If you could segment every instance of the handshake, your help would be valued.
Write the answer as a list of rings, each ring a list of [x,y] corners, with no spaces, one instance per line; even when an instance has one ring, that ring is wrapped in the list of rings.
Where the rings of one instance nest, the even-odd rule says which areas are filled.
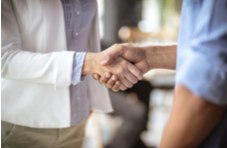
[[[142,79],[143,73],[147,72],[151,67],[147,57],[147,52],[145,48],[136,46],[131,44],[115,44],[104,51],[99,53],[87,53],[84,64],[83,69],[83,74],[87,74],[90,73],[92,74],[94,79],[105,85],[109,88],[115,91],[122,90],[126,90],[126,89],[131,87],[140,80]]]

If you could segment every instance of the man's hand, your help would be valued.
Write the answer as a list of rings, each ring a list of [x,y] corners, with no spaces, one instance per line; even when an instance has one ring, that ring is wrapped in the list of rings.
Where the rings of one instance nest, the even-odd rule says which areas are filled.
[[[121,57],[127,60],[136,66],[140,71],[144,73],[153,68],[154,68],[175,69],[176,61],[176,45],[162,46],[151,46],[141,47],[131,44],[125,43],[127,44],[116,44],[111,47],[115,47],[114,48],[110,48],[104,51],[106,54],[105,58],[102,60],[101,64],[105,66],[110,64],[120,57]],[[115,90],[119,90],[118,86],[120,86],[119,82],[115,81],[117,85],[113,82],[113,78],[111,77],[105,77],[105,75],[109,76],[112,74],[106,74],[102,76],[101,75],[93,74],[94,79],[95,79],[106,85],[109,88],[111,88]]]
[[[152,46],[140,47],[133,44],[126,43],[124,44],[117,44],[113,45],[117,48],[112,48],[105,51],[106,52],[106,56],[104,60],[103,59],[101,65],[106,65],[110,64],[114,61],[120,56],[134,64],[138,68],[144,73],[151,69],[159,68],[166,69],[175,69],[176,63],[176,45],[156,46]]]
[[[112,64],[120,58],[123,58],[128,61],[135,66],[143,73],[147,72],[150,68],[148,67],[150,67],[147,60],[145,50],[143,50],[143,48],[130,44],[126,43],[127,44],[116,44],[105,50],[105,57],[101,62],[101,63],[103,66],[107,66]],[[108,72],[107,72],[103,75],[102,76],[96,73],[93,74],[93,78],[101,83],[106,85],[106,87],[110,88],[115,91],[121,90],[125,90],[130,87],[124,85],[118,78],[117,80],[117,76],[112,73]]]
[[[118,76],[116,76],[109,72],[106,73],[102,76],[101,76],[97,74],[93,74],[93,78],[103,84],[108,88],[112,89],[114,91],[125,90],[129,87],[127,87],[120,82],[117,77]]]
[[[126,43],[124,44],[116,44],[111,47],[115,47],[113,48],[109,48],[103,52],[107,53],[106,54],[105,58],[102,60],[101,64],[104,65],[108,65],[114,62],[117,58],[122,57],[128,61],[134,64],[139,69],[144,73],[148,71],[149,70],[151,66],[149,64],[145,48],[133,45],[133,44]]]
[[[105,57],[101,62],[102,65],[105,66],[110,66],[114,63],[120,58],[122,58],[128,61],[135,66],[143,73],[147,72],[149,70],[149,66],[147,61],[146,60],[145,56],[145,51],[141,48],[131,44],[116,44],[104,51],[105,53]],[[108,72],[107,72],[103,75],[102,76],[96,73],[93,74],[93,78],[97,80],[101,83],[106,85],[109,89],[110,88],[115,91],[128,89],[129,87],[121,83],[121,82],[117,77],[117,76],[112,73]]]
[[[95,73],[103,77],[108,77],[108,73],[114,74],[115,76],[111,79],[115,82],[116,80],[120,80],[118,82],[116,85],[120,85],[118,83],[121,83],[121,89],[125,89],[130,87],[134,84],[140,79],[142,79],[142,75],[143,73],[136,67],[132,64],[121,57],[116,58],[116,59],[107,65],[101,65],[103,58],[104,60],[106,56],[107,58],[108,52],[106,51],[102,51],[104,52],[96,53],[87,53],[84,64],[83,70],[83,74],[91,73]],[[116,46],[112,46],[107,50],[112,50],[118,47]]]

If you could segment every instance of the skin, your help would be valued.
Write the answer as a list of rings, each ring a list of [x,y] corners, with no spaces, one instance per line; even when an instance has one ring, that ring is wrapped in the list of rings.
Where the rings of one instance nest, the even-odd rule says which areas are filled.
[[[111,58],[113,57],[117,57],[121,56],[125,59],[131,62],[143,73],[144,73],[151,69],[158,68],[175,69],[176,62],[176,47],[175,45],[162,47],[164,46],[154,46],[140,47],[130,44],[118,44],[120,45],[116,45],[120,48],[113,49],[108,51],[106,56],[104,60],[100,63],[103,65],[107,65],[113,62],[116,58]],[[93,78],[100,81],[101,83],[107,85],[105,86],[112,89],[115,91],[122,90],[122,84],[120,80],[117,80],[112,77],[117,77],[113,74],[109,72],[102,76],[97,74],[97,73],[93,74]]]
[[[219,123],[226,108],[227,107],[216,105],[207,101],[203,98],[195,95],[182,84],[177,84],[175,89],[173,107],[162,137],[160,148],[194,148],[198,147],[203,141],[212,131],[217,125]]]
[[[215,128],[218,124],[222,118],[223,113],[226,111],[226,106],[222,106],[214,104],[210,102],[206,101],[207,99],[197,95],[192,92],[185,86],[181,84],[176,84],[174,92],[173,104],[169,119],[168,120],[164,130],[160,146],[160,148],[191,148],[198,147],[203,141]],[[102,61],[102,65],[107,65],[111,63],[118,57],[122,57],[128,60],[141,70],[142,72],[146,72],[150,69],[159,68],[171,69],[175,69],[176,61],[176,46],[159,46],[137,47],[133,47],[130,45],[122,51],[117,50],[113,50],[106,57],[106,59]],[[110,74],[106,82],[106,85],[117,90],[120,89],[112,85],[115,82],[110,82],[113,75]],[[98,80],[103,78],[99,75],[94,75]]]
[[[142,72],[135,66],[123,58],[118,58],[108,65],[102,65],[100,64],[103,59],[107,56],[109,50],[112,50],[120,47],[113,45],[108,50],[98,53],[87,53],[85,58],[84,63],[82,70],[82,74],[84,75],[89,74],[96,73],[101,76],[104,75],[103,77],[107,77],[108,79],[108,75],[107,71],[115,75],[112,78],[115,82],[117,79],[121,81],[121,89],[125,89],[133,86],[133,84],[137,83],[138,80],[142,79]]]

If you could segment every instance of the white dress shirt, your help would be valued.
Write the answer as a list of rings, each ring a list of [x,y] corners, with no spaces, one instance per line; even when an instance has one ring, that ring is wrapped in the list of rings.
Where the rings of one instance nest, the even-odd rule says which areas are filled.
[[[32,127],[47,128],[57,128],[68,127],[77,123],[76,118],[72,117],[73,106],[71,101],[70,86],[72,82],[73,64],[75,52],[81,49],[85,49],[91,52],[98,52],[100,48],[97,20],[97,11],[96,7],[89,34],[89,38],[86,42],[87,48],[75,45],[75,50],[72,51],[68,50],[70,46],[67,44],[63,8],[60,0],[37,0],[33,1],[27,0],[4,0],[2,3],[2,49],[1,53],[2,61],[2,79],[1,81],[2,85],[1,89],[2,95],[2,120],[10,123]],[[88,85],[87,91],[89,102],[90,109],[95,111],[106,112],[112,111],[112,109],[107,89],[89,76],[86,77]],[[78,117],[81,121],[85,116]],[[84,92],[83,93],[77,96],[83,96]],[[85,103],[84,106],[89,105]]]

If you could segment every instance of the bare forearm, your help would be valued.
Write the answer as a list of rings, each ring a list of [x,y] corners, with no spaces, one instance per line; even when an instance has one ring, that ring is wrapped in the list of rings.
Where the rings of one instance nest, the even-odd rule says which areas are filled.
[[[175,69],[176,63],[176,50],[177,46],[175,45],[171,45],[169,46],[149,46],[144,48],[146,52],[146,58],[149,64],[151,70],[152,69],[158,68],[169,69]]]
[[[175,91],[174,101],[173,106],[170,117],[165,128],[161,143],[161,148],[178,148],[197,147],[209,134],[216,126],[220,120],[224,111],[225,111],[225,107],[221,107],[213,104],[195,95],[182,85],[177,85]]]

